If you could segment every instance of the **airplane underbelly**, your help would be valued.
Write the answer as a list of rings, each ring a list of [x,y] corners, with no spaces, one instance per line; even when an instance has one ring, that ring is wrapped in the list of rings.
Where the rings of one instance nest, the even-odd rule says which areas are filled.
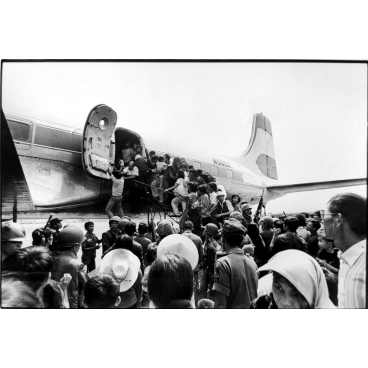
[[[61,162],[33,157],[20,156],[20,160],[28,183],[35,207],[58,207],[76,205],[86,202],[98,202],[100,191],[100,181],[92,178],[86,175],[82,167],[69,164],[65,162]]]

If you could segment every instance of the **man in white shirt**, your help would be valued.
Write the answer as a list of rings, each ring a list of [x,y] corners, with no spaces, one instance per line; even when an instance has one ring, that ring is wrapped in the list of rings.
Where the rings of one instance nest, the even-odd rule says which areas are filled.
[[[338,286],[338,308],[366,308],[366,198],[353,193],[344,193],[333,196],[327,204],[325,211],[320,211],[324,224],[325,236],[329,239],[333,239],[334,243],[341,252]]]
[[[124,215],[122,207],[122,195],[124,187],[124,180],[123,175],[122,173],[118,171],[114,170],[113,172],[110,166],[109,168],[109,172],[111,175],[111,171],[112,172],[111,179],[113,183],[112,190],[112,195],[106,207],[105,211],[110,219],[114,216],[112,209],[116,206],[116,210],[119,217],[122,218]]]
[[[126,184],[126,186],[129,190],[129,203],[130,211],[133,212],[138,212],[139,207],[138,204],[140,191],[135,182],[133,180],[138,179],[139,173],[139,172],[138,168],[134,165],[134,161],[130,161],[128,166],[123,170],[123,174],[125,178]]]

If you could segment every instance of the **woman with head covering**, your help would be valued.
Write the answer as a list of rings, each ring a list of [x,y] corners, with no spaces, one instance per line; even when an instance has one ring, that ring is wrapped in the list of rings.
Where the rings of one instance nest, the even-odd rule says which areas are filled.
[[[332,302],[329,298],[329,292],[325,276],[322,269],[314,259],[304,252],[292,249],[277,253],[269,262],[257,271],[260,272],[267,270],[272,271],[273,276],[272,287],[272,292],[267,295],[260,296],[252,302],[251,308],[260,309],[267,308],[271,309],[273,308],[314,309],[335,308]]]

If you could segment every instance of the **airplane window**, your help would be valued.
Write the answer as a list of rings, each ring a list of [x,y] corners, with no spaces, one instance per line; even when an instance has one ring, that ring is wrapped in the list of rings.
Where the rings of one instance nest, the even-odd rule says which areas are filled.
[[[30,133],[31,129],[30,130],[30,125],[10,120],[8,120],[9,129],[10,129],[13,139],[14,140],[16,140],[26,142],[31,142],[31,137]]]
[[[228,180],[229,179],[233,179],[233,174],[231,170],[226,170]]]
[[[66,131],[62,131],[42,126],[36,126],[36,133],[34,141],[34,144],[36,144],[50,147],[79,152],[81,151],[82,137],[81,135],[77,135]]]
[[[219,176],[218,169],[216,166],[212,166],[211,164],[210,169],[210,174],[213,176]]]

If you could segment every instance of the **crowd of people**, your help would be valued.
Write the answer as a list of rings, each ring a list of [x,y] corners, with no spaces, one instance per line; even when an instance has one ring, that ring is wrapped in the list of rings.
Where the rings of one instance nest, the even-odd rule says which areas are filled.
[[[142,222],[138,225],[127,216],[111,216],[106,231],[95,235],[93,221],[85,222],[85,233],[72,224],[63,225],[60,219],[54,218],[44,227],[32,231],[33,246],[21,247],[26,235],[21,224],[10,221],[2,222],[2,307],[21,308],[251,308],[366,308],[366,198],[350,193],[337,194],[327,202],[325,210],[275,218],[270,216],[252,217],[251,207],[235,195],[228,201],[225,193],[217,188],[215,183],[198,177],[187,180],[188,199],[181,193],[184,202],[175,202],[173,209],[181,203],[182,211],[180,227],[170,219],[149,223]],[[186,176],[179,175],[173,186],[169,181],[166,189],[185,187]],[[101,264],[96,269],[96,250],[102,247]]]

